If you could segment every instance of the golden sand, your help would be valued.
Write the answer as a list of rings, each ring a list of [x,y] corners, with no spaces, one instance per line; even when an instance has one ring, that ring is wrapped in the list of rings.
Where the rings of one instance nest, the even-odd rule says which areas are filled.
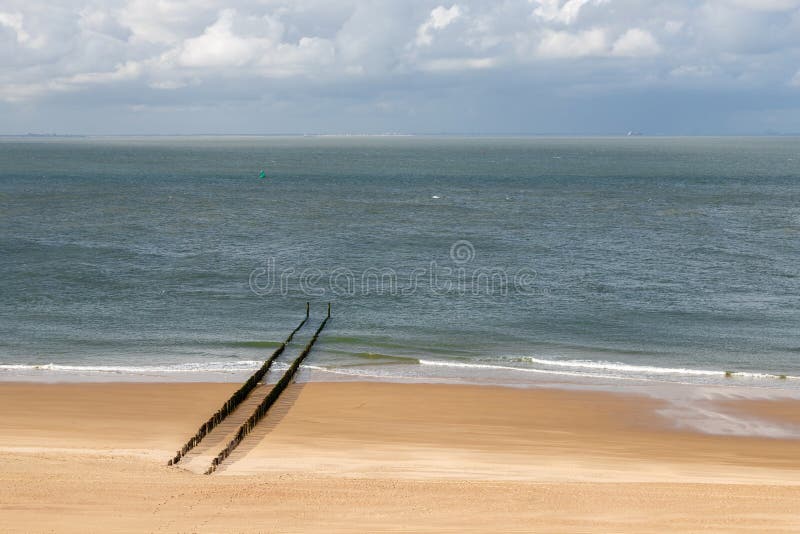
[[[711,436],[676,430],[656,414],[658,401],[604,393],[463,386],[369,383],[316,383],[291,386],[277,406],[213,476],[197,474],[222,440],[213,436],[177,467],[166,467],[166,461],[237,386],[237,384],[0,384],[0,447],[4,460],[0,473],[0,532],[160,532],[435,531],[646,532],[800,532],[800,441]],[[800,405],[793,402],[741,402],[748,414],[794,422]]]

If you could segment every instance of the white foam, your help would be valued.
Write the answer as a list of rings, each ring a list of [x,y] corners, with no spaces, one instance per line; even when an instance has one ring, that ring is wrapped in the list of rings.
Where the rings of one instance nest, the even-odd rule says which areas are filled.
[[[487,370],[571,377],[619,380],[660,381],[675,383],[698,383],[696,379],[709,378],[712,382],[721,384],[738,379],[770,383],[774,385],[782,382],[800,380],[798,376],[779,376],[774,374],[753,372],[735,372],[729,375],[724,371],[713,370],[635,365],[620,362],[583,360],[560,360],[523,356],[508,360],[532,364],[529,366],[510,365],[499,361],[465,362],[460,361],[419,359],[419,365],[479,370]],[[231,360],[225,361],[191,362],[168,364],[133,366],[129,365],[71,365],[51,363],[45,364],[0,364],[0,371],[29,373],[46,372],[58,373],[121,374],[137,375],[160,374],[240,373],[257,369],[264,362],[259,360]],[[276,372],[289,367],[287,362],[276,361],[273,367]],[[335,366],[327,366],[325,371],[330,373]],[[383,375],[375,369],[368,374]],[[392,375],[400,369],[393,368]]]
[[[490,369],[530,373],[621,380],[636,380],[649,381],[661,376],[674,377],[673,382],[682,383],[681,378],[706,377],[728,380],[736,378],[782,380],[800,380],[798,376],[781,376],[774,374],[754,372],[731,372],[703,369],[676,368],[626,364],[621,362],[582,360],[554,360],[525,356],[513,360],[551,368],[525,367],[502,365],[498,363],[472,363],[436,360],[420,360],[420,364],[463,368]]]
[[[635,365],[618,362],[582,360],[554,360],[531,357],[524,357],[522,360],[541,365],[574,368],[593,369],[650,375],[654,374],[659,375],[726,377],[729,372],[717,370],[661,367],[642,365]],[[800,377],[788,375],[782,378],[775,374],[756,372],[732,371],[730,376],[743,378],[796,379],[800,379]]]
[[[80,373],[106,373],[129,374],[169,373],[238,372],[257,369],[263,362],[250,360],[239,360],[226,362],[193,362],[174,364],[143,366],[116,366],[68,365],[50,363],[46,364],[0,364],[0,371],[6,370],[13,371],[30,371]]]
[[[428,360],[419,359],[421,365],[474,369],[488,369],[504,371],[514,371],[539,374],[580,377],[585,378],[601,378],[619,380],[640,380],[637,378],[612,375],[606,375],[594,373],[586,373],[571,371],[559,371],[531,368],[516,367],[491,364],[485,364],[457,362],[451,362]]]
[[[532,357],[524,357],[523,360],[532,363],[543,365],[560,367],[611,370],[615,371],[652,374],[669,374],[703,376],[724,376],[726,372],[720,371],[680,368],[672,368],[634,365],[617,362],[582,360],[555,360],[543,359]]]

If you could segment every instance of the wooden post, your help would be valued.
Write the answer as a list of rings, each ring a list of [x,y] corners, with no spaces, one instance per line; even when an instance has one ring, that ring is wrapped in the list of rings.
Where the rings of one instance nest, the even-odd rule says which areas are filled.
[[[330,316],[330,303],[329,305],[328,316],[324,319],[300,354],[293,362],[248,419],[240,427],[236,435],[220,453],[213,459],[211,467],[204,474],[210,475],[225,460],[268,412],[283,391],[289,386],[303,361],[310,352],[319,335],[325,326]]]
[[[306,318],[310,317],[309,316],[310,308],[310,304],[308,301],[306,304]]]
[[[331,304],[329,301],[327,311],[327,317],[330,318],[331,314]]]
[[[309,306],[307,302],[306,316],[289,336],[271,355],[253,375],[221,406],[201,428],[178,452],[175,457],[170,461],[170,465],[175,465],[192,449],[198,445],[202,439],[218,425],[248,397],[251,392],[261,381],[269,370],[273,362],[284,350],[287,343],[291,341],[293,335],[308,321]]]

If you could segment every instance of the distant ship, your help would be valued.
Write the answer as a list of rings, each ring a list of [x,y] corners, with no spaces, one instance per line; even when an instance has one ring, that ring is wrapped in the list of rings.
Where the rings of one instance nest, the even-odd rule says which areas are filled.
[[[628,131],[627,134],[628,137],[635,136],[642,136],[643,134],[642,132],[636,131]]]

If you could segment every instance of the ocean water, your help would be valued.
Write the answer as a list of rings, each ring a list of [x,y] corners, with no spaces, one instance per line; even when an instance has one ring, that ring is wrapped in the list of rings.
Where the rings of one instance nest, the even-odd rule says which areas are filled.
[[[313,379],[374,379],[487,382],[522,385],[546,382],[733,385],[800,390],[800,138],[641,138],[240,137],[1,139],[0,150],[0,379],[69,379],[73,377],[236,380],[257,366],[300,320],[310,300],[314,327],[331,301],[334,316],[309,359],[305,373]]]

